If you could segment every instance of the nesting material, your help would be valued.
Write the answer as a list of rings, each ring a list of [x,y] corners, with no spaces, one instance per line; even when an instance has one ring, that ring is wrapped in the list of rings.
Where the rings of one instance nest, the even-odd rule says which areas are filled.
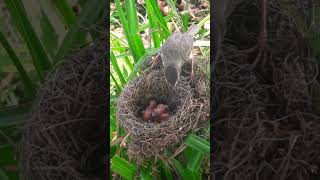
[[[35,102],[31,116],[26,122],[22,129],[23,135],[21,143],[20,158],[21,166],[21,178],[24,180],[53,180],[57,179],[72,180],[105,179],[106,174],[105,159],[107,155],[107,143],[103,140],[106,136],[105,114],[107,107],[107,100],[106,91],[108,87],[106,83],[107,71],[105,66],[107,54],[105,49],[107,45],[107,40],[102,38],[90,47],[70,56],[53,70],[48,76],[45,83],[42,86]]]
[[[184,136],[189,132],[198,128],[206,125],[209,120],[209,83],[205,75],[205,70],[203,65],[196,64],[195,78],[192,83],[187,77],[191,71],[186,66],[183,66],[183,72],[174,90],[165,80],[162,65],[158,68],[150,68],[143,71],[140,76],[128,83],[118,100],[117,110],[117,117],[121,124],[129,135],[129,143],[128,150],[130,158],[135,159],[139,163],[149,158],[156,156],[160,156],[166,148],[171,148],[180,143]],[[166,120],[161,122],[145,121],[141,113],[145,108],[149,106],[151,100],[156,100],[158,104],[168,105],[167,111],[170,115]],[[199,62],[205,62],[202,60],[198,60]]]
[[[309,53],[313,51],[304,37],[298,34],[291,15],[281,6],[279,7],[278,1],[269,1],[268,16],[268,43],[270,48],[268,54],[259,56],[258,53],[243,53],[245,48],[255,46],[257,40],[251,41],[250,38],[261,25],[255,1],[249,1],[238,6],[228,19],[226,32],[224,39],[229,39],[222,44],[222,58],[215,61],[215,76],[213,80],[213,97],[215,97],[213,109],[214,120],[212,124],[214,128],[212,142],[216,148],[212,148],[211,159],[215,162],[210,165],[212,179],[278,180],[314,180],[319,179],[320,169],[320,146],[319,75],[318,62]],[[291,5],[290,9],[302,8],[303,12],[310,12],[312,8],[303,8],[304,4],[299,5]],[[253,70],[252,65],[256,60],[260,60]]]

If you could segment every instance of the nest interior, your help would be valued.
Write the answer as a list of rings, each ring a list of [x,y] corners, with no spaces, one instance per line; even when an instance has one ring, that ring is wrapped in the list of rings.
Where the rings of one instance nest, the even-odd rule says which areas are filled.
[[[91,46],[67,57],[65,61],[56,66],[54,70],[48,74],[45,82],[40,89],[37,99],[34,104],[33,111],[30,118],[25,123],[22,130],[23,134],[21,145],[21,177],[26,180],[46,179],[51,180],[55,179],[80,180],[105,179],[106,175],[106,171],[107,143],[103,140],[106,136],[106,127],[105,123],[107,103],[106,95],[107,91],[106,76],[107,78],[106,61],[107,53],[105,49],[107,45],[107,38],[101,38]]]
[[[192,84],[183,72],[174,90],[164,79],[163,67],[153,68],[149,68],[143,71],[140,76],[129,82],[119,97],[117,107],[117,117],[121,124],[129,135],[130,140],[128,150],[130,158],[135,159],[139,163],[143,162],[148,159],[157,156],[161,156],[165,149],[173,147],[179,143],[189,130],[190,131],[206,125],[209,119],[209,98],[208,81],[205,76],[204,71],[198,63],[195,67],[196,68],[195,79]],[[169,119],[160,123],[152,123],[143,121],[140,113],[141,109],[147,105],[150,99],[155,99],[168,105],[170,114]],[[185,72],[188,67],[187,65],[182,68]]]
[[[319,94],[314,92],[319,92],[318,64],[312,57],[312,48],[306,42],[305,38],[299,33],[286,9],[275,1],[270,0],[268,8],[268,41],[270,49],[263,55],[258,57],[258,51],[246,53],[242,50],[255,46],[260,26],[260,11],[255,1],[248,1],[238,6],[228,19],[225,40],[222,45],[222,56],[216,63],[215,76],[213,80],[213,87],[216,104],[214,108],[213,139],[214,148],[212,154],[213,163],[211,167],[211,173],[214,179],[242,179],[249,180],[258,179],[262,180],[273,179],[291,180],[306,179],[318,179],[320,172],[320,127]],[[305,11],[308,7],[296,1],[289,8]],[[250,68],[257,57],[259,61],[254,69]]]

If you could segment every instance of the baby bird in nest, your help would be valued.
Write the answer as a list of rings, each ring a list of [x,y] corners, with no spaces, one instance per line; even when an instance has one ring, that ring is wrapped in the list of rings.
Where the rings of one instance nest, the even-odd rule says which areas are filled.
[[[195,78],[194,77],[193,62],[193,58],[189,57],[191,56],[191,52],[193,47],[194,37],[198,32],[200,28],[196,25],[192,25],[188,30],[188,31],[184,33],[178,32],[173,33],[166,41],[162,46],[160,49],[159,55],[152,60],[152,67],[155,63],[156,64],[160,57],[162,61],[164,68],[164,73],[166,81],[174,87],[175,87],[176,84],[179,78],[182,65],[186,62],[190,61],[191,59],[192,68],[190,76],[191,79]]]

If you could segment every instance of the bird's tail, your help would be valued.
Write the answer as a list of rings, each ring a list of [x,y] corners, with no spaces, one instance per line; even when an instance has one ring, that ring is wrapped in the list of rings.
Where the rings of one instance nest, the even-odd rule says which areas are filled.
[[[190,27],[187,31],[186,33],[192,36],[194,36],[199,32],[200,28],[201,27],[199,27],[195,24],[194,24],[191,26]]]

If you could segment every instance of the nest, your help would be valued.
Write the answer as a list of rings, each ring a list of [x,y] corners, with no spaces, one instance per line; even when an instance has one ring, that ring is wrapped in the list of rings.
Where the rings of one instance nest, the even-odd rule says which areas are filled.
[[[208,82],[201,65],[195,65],[196,70],[194,83],[189,83],[186,73],[183,72],[174,90],[170,86],[165,80],[162,65],[158,68],[150,68],[143,71],[140,76],[128,83],[118,100],[117,109],[117,117],[124,128],[129,135],[130,143],[129,141],[128,152],[130,158],[135,160],[140,163],[153,157],[161,156],[166,149],[172,149],[175,145],[179,144],[185,135],[189,132],[206,125],[209,120],[209,99]],[[140,110],[147,105],[151,98],[168,105],[169,111],[171,115],[168,120],[158,123],[144,122],[140,114]],[[186,72],[188,68],[187,64],[182,70]]]
[[[319,102],[313,102],[318,95],[314,96],[313,90],[319,92],[318,73],[318,64],[309,57],[310,48],[289,24],[288,17],[284,15],[275,1],[271,1],[268,16],[269,22],[268,26],[274,28],[268,32],[272,56],[261,56],[260,61],[256,68],[252,69],[252,65],[257,55],[245,54],[241,50],[254,45],[249,40],[252,32],[259,28],[259,23],[253,26],[254,18],[257,17],[254,2],[238,7],[230,18],[230,25],[225,38],[229,40],[223,44],[223,58],[215,62],[216,70],[216,76],[213,80],[214,94],[216,98],[214,129],[213,134],[214,147],[212,154],[213,164],[210,169],[214,179],[237,179],[252,180],[256,179],[265,180],[270,179],[295,180],[304,179],[309,180],[318,179],[320,172],[320,111],[313,108],[319,106]],[[248,21],[253,25],[245,29],[244,25]],[[243,19],[239,18],[244,12],[249,13],[243,15]],[[239,33],[239,27],[244,27]]]
[[[107,144],[104,142],[106,129],[105,122],[105,114],[107,106],[107,102],[106,65],[105,67],[107,53],[105,49],[107,45],[107,40],[103,38],[96,42],[90,47],[70,56],[56,67],[48,76],[41,88],[36,101],[35,101],[32,114],[23,127],[23,137],[21,143],[21,177],[26,180],[45,179],[52,180],[56,179],[79,180],[105,179],[106,173],[105,161],[107,150]]]

